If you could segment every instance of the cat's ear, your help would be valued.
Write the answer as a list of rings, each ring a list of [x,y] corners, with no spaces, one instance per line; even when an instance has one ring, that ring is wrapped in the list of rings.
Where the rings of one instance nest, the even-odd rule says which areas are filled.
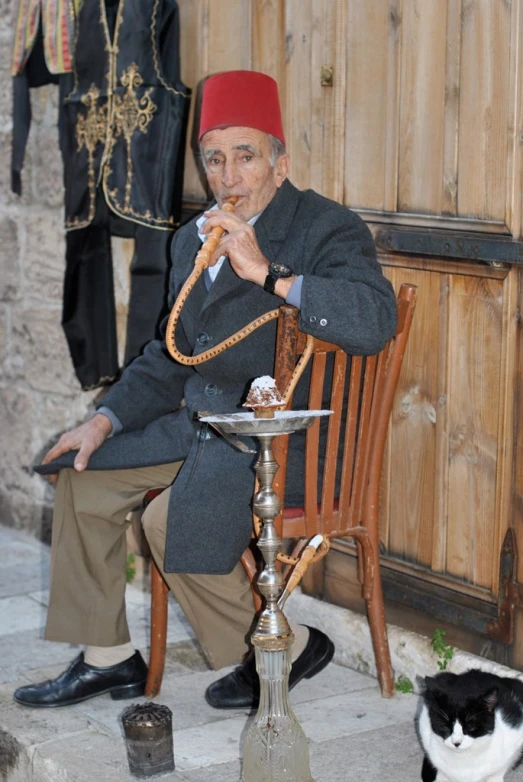
[[[427,690],[426,678],[420,675],[416,675],[415,679],[416,685],[416,692],[424,696]]]
[[[493,711],[498,701],[498,690],[496,686],[483,695],[482,699],[487,707],[488,711]]]

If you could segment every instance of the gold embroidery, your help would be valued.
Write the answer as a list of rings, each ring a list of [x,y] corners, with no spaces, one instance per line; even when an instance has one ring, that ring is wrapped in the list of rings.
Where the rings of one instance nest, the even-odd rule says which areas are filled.
[[[110,208],[114,213],[139,224],[146,225],[163,230],[172,230],[180,225],[180,221],[175,221],[171,215],[167,219],[154,217],[149,209],[144,213],[139,213],[130,205],[124,209],[118,201],[116,188],[109,190],[104,179],[104,191],[106,196],[106,200]],[[109,170],[107,173],[108,177],[111,173]],[[158,222],[158,226],[153,224]],[[146,219],[147,223],[142,222]]]
[[[78,114],[75,129],[78,151],[85,147],[88,159],[88,175],[89,209],[87,221],[80,221],[77,216],[71,221],[66,221],[66,227],[73,228],[80,228],[90,223],[94,217],[96,184],[94,166],[94,154],[97,145],[105,142],[107,122],[107,105],[98,106],[100,92],[93,83],[86,94],[81,97],[81,101],[87,108],[86,114]]]
[[[107,115],[107,105],[97,107],[100,92],[93,83],[87,93],[81,97],[81,101],[87,108],[87,114],[78,116],[75,132],[79,151],[85,146],[90,157],[92,157],[97,144],[105,142]]]
[[[130,207],[131,187],[133,175],[131,149],[131,141],[133,134],[137,131],[146,134],[154,113],[157,111],[157,106],[150,97],[153,88],[149,87],[140,98],[136,93],[143,83],[143,79],[140,74],[136,63],[132,63],[121,75],[121,83],[126,89],[124,95],[114,94],[113,99],[114,138],[121,134],[125,140],[127,153],[127,173],[125,189],[125,198],[123,211],[128,211]]]

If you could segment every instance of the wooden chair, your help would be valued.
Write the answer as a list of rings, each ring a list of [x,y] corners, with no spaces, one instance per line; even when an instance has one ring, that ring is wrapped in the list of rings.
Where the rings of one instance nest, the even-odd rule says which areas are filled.
[[[338,346],[314,339],[308,409],[321,409],[325,382],[331,386],[329,408],[335,412],[325,420],[328,428],[324,457],[321,501],[318,505],[320,438],[319,420],[306,432],[304,507],[285,507],[276,521],[281,537],[301,540],[295,551],[314,535],[320,533],[328,539],[351,536],[356,540],[358,555],[358,573],[366,606],[381,690],[384,697],[391,697],[395,691],[387,634],[380,572],[378,507],[380,476],[389,420],[416,301],[416,286],[403,284],[398,295],[398,323],[395,335],[378,355],[369,357],[349,356]],[[151,568],[151,648],[146,697],[154,697],[159,693],[163,676],[166,645],[168,588],[153,561]],[[306,336],[298,330],[298,311],[289,305],[282,305],[278,322],[275,366],[275,378],[280,391],[285,388],[305,343]],[[274,488],[283,497],[287,462],[288,436],[275,438],[272,449],[280,467],[274,481]],[[248,547],[241,559],[251,582],[256,612],[261,608],[261,598],[255,587],[257,567],[253,552]],[[342,455],[342,470],[337,470],[338,454]],[[331,362],[326,361],[329,354],[334,355]],[[333,366],[330,376],[327,368]]]

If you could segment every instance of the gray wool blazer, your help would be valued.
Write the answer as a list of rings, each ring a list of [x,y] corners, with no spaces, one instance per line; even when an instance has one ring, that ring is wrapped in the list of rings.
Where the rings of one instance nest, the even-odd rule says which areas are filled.
[[[103,399],[103,405],[113,410],[123,424],[123,432],[106,441],[91,457],[89,469],[122,469],[185,460],[171,491],[164,566],[167,572],[222,574],[230,572],[249,543],[252,527],[252,502],[255,456],[238,451],[222,438],[209,434],[196,419],[198,411],[229,412],[239,410],[253,378],[273,372],[276,321],[272,321],[232,348],[202,365],[188,368],[173,361],[161,340],[150,342],[142,355],[133,361]],[[396,304],[393,289],[380,270],[371,234],[362,220],[350,210],[311,191],[300,191],[286,180],[254,226],[261,250],[269,260],[283,262],[303,277],[299,327],[313,336],[342,345],[349,354],[369,355],[379,352],[396,330]],[[280,305],[282,300],[264,291],[261,287],[238,278],[226,260],[209,292],[201,276],[183,309],[176,333],[177,347],[185,354],[197,354],[216,344],[258,316]],[[200,246],[194,219],[175,234],[172,247],[170,306],[192,269],[196,252]],[[294,504],[301,502],[302,444],[294,434],[290,439],[287,499]],[[50,473],[72,464],[76,453],[70,453],[37,471]],[[294,397],[296,407],[305,406],[304,378]]]

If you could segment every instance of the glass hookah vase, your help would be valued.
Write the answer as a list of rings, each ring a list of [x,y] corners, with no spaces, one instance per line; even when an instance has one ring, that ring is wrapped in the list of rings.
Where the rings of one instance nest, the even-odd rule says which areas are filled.
[[[294,639],[291,632],[286,647],[282,644],[280,649],[264,649],[253,640],[255,644],[256,665],[260,681],[260,697],[259,708],[246,737],[243,760],[243,782],[313,782],[309,764],[309,752],[307,739],[292,710],[289,701],[288,681],[291,667],[291,646]]]

